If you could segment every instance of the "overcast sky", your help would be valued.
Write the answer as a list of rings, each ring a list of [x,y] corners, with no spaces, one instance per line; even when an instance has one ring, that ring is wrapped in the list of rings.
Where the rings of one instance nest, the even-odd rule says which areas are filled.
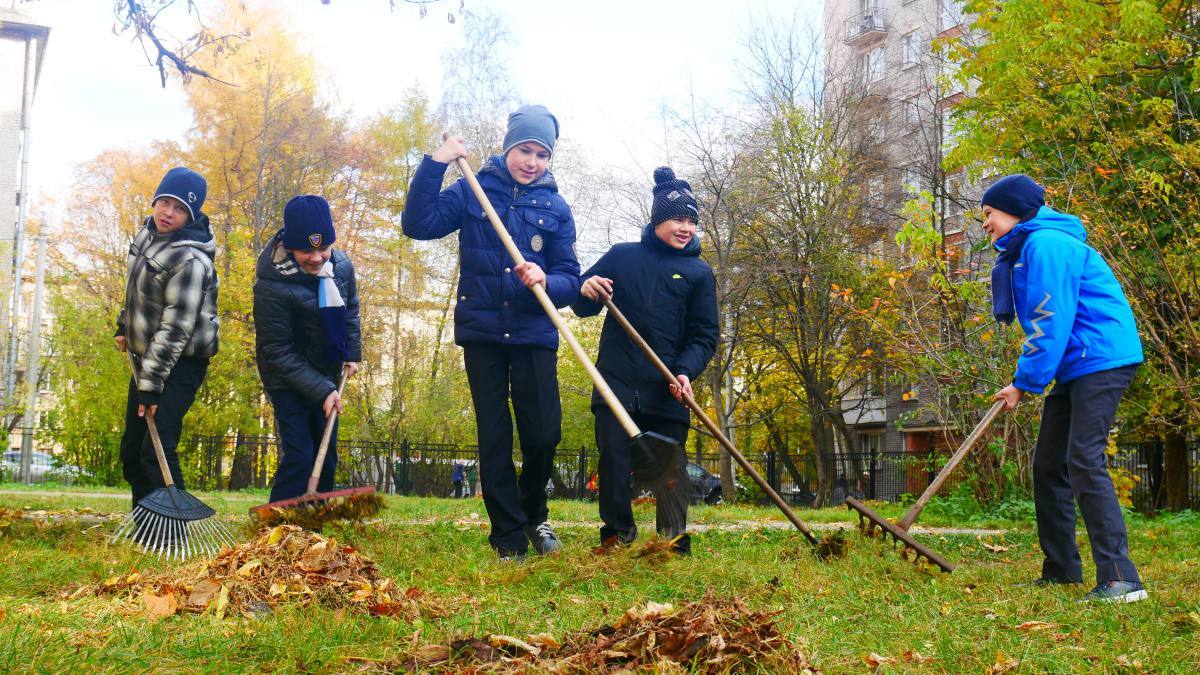
[[[466,9],[490,7],[504,15],[514,40],[506,53],[522,101],[544,103],[559,117],[563,136],[597,163],[624,167],[649,175],[661,152],[662,105],[684,108],[692,91],[707,102],[733,104],[743,85],[738,71],[751,18],[789,21],[797,13],[804,21],[820,22],[820,0],[753,0],[749,3],[709,0],[528,0],[521,2],[466,0]],[[162,89],[138,42],[112,33],[111,0],[36,0],[16,7],[52,29],[33,113],[32,191],[35,196],[61,194],[69,183],[73,167],[108,147],[126,147],[157,140],[182,138],[192,123],[177,82]],[[295,26],[334,85],[327,94],[339,108],[364,117],[398,102],[406,89],[415,84],[437,102],[444,49],[462,44],[461,25],[446,22],[446,9],[458,9],[458,0],[432,4],[427,18],[419,19],[416,6],[401,0],[393,13],[385,0],[276,0],[294,8]],[[187,30],[185,13],[175,9],[169,25]]]

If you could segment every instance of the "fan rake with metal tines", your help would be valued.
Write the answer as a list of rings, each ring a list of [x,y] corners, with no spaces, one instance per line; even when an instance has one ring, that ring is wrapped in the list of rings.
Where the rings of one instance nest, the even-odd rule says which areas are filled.
[[[175,485],[165,457],[153,412],[148,409],[145,413],[145,419],[165,486],[155,490],[140,500],[130,514],[121,523],[110,538],[111,542],[129,541],[145,551],[169,559],[174,558],[181,561],[196,555],[210,556],[220,551],[223,545],[234,546],[236,540],[227,528],[219,521],[213,518],[215,511],[195,497]]]

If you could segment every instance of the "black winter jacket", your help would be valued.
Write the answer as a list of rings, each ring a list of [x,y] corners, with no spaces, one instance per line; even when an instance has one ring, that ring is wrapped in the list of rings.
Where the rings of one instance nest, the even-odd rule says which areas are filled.
[[[682,250],[672,248],[657,237],[652,227],[648,225],[643,231],[641,241],[617,244],[601,257],[582,277],[602,276],[613,280],[613,302],[673,373],[696,381],[714,354],[719,338],[714,277],[710,266],[699,258],[700,244],[696,237]],[[672,397],[665,379],[612,317],[606,317],[602,329],[597,366],[616,395],[629,411],[684,421],[690,420],[687,408]],[[581,296],[571,307],[581,317],[595,316],[604,306]],[[605,406],[603,399],[593,390],[592,409]]]
[[[336,387],[342,364],[330,361],[324,351],[324,337],[318,313],[318,277],[305,273],[281,244],[282,230],[269,241],[259,256],[253,293],[253,308],[256,336],[256,362],[265,390],[291,389],[319,405]],[[355,272],[349,258],[343,251],[334,249],[330,259],[334,267],[334,281],[345,303],[349,361],[361,361],[361,336]]]

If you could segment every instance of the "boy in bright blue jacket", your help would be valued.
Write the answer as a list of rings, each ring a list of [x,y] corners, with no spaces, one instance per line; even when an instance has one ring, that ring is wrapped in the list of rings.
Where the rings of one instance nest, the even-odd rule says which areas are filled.
[[[984,228],[999,253],[992,274],[993,312],[997,320],[1007,324],[1017,317],[1026,335],[1013,382],[994,396],[1014,409],[1024,394],[1042,394],[1053,380],[1054,386],[1046,397],[1033,462],[1034,495],[1040,545],[1045,556],[1039,584],[1082,583],[1082,565],[1075,537],[1075,500],[1080,505],[1097,570],[1097,585],[1085,598],[1090,601],[1135,602],[1148,596],[1129,556],[1125,524],[1107,467],[1105,448],[1120,399],[1144,357],[1133,313],[1115,276],[1100,254],[1086,243],[1086,233],[1079,219],[1045,206],[1044,189],[1029,177],[1016,173],[999,180],[983,194]]]
[[[431,155],[425,155],[412,180],[402,218],[403,233],[414,239],[436,239],[458,232],[461,268],[455,310],[455,342],[463,348],[465,367],[476,416],[481,488],[491,524],[490,544],[504,560],[522,560],[530,543],[540,555],[557,551],[560,542],[547,522],[546,485],[552,473],[555,450],[561,438],[561,410],[556,369],[558,334],[529,287],[541,284],[556,307],[566,306],[578,297],[580,268],[574,252],[575,227],[571,212],[547,167],[558,136],[558,121],[543,105],[522,106],[509,117],[502,155],[491,157],[477,174],[478,181],[525,259],[524,265],[514,265],[478,200],[462,178],[440,191],[447,164],[467,155],[463,137],[450,137]],[[513,421],[509,411],[510,394],[521,443],[522,471],[518,480],[513,462]]]

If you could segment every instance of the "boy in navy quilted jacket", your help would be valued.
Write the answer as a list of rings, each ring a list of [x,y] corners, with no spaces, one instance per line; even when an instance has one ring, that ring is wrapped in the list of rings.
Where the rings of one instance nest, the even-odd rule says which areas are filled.
[[[544,106],[529,105],[510,114],[502,154],[488,159],[476,177],[527,263],[514,266],[480,204],[462,178],[439,192],[448,164],[467,155],[464,138],[451,137],[431,155],[425,156],[411,183],[402,220],[403,233],[415,239],[436,239],[457,232],[461,265],[454,316],[456,344],[461,345],[476,417],[481,488],[491,524],[490,544],[504,560],[522,559],[530,543],[540,555],[558,550],[560,541],[547,523],[546,486],[552,472],[555,449],[561,438],[561,410],[556,369],[558,334],[529,288],[541,284],[557,308],[574,302],[579,290],[579,265],[574,252],[575,228],[571,213],[547,167],[559,134],[558,121]],[[509,412],[509,391],[521,445],[522,471],[518,480],[513,462],[513,421]]]
[[[1082,582],[1082,566],[1075,536],[1075,501],[1079,504],[1091,544],[1098,584],[1085,598],[1090,601],[1133,602],[1147,597],[1136,568],[1129,557],[1126,528],[1107,466],[1105,451],[1119,402],[1144,357],[1133,313],[1113,272],[1097,251],[1086,243],[1086,233],[1079,218],[1057,212],[1044,204],[1044,189],[1025,174],[1014,174],[997,181],[983,194],[984,228],[999,253],[992,273],[993,313],[1004,324],[1018,318],[1026,336],[1012,383],[994,395],[1012,410],[1025,394],[1041,395],[1053,381],[1054,386],[1046,396],[1033,461],[1034,496],[1040,544],[1045,556],[1038,585]]]
[[[317,195],[301,195],[289,200],[284,209],[284,227],[268,241],[257,262],[253,307],[256,339],[256,362],[263,386],[273,405],[281,452],[272,487],[270,502],[304,495],[326,423],[333,411],[343,409],[338,387],[343,370],[348,378],[357,372],[361,356],[361,329],[355,270],[346,252],[332,248],[337,236],[328,202]],[[317,492],[333,490],[337,460],[337,425],[335,421]]]

